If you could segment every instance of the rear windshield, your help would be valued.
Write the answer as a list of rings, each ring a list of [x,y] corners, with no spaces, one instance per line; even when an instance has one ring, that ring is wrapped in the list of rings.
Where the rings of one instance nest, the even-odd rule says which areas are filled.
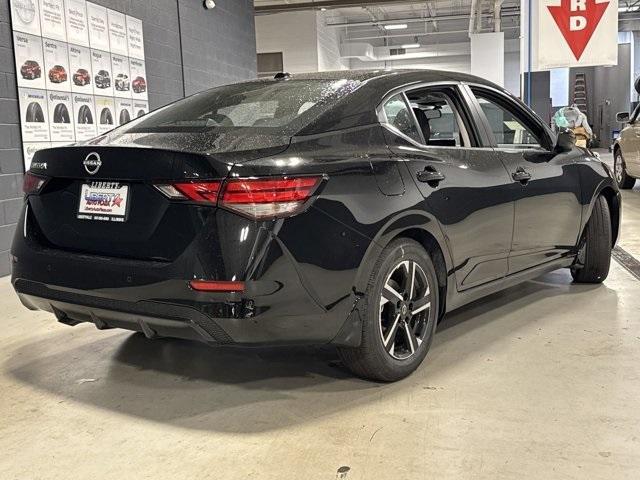
[[[339,99],[357,88],[361,82],[343,79],[344,80],[300,80],[260,81],[221,87],[197,94],[151,113],[125,126],[120,132],[127,133],[169,131],[195,131],[203,129],[265,129],[272,133],[283,133],[301,128],[328,109]]]

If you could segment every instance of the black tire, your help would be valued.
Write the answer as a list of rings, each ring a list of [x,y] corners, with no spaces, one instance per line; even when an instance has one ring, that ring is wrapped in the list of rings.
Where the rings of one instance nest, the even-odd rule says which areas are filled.
[[[31,123],[45,123],[44,113],[39,103],[35,102],[31,102],[27,108],[25,121]]]
[[[436,273],[431,258],[420,244],[410,239],[396,239],[384,249],[371,274],[365,294],[359,304],[359,311],[362,322],[362,340],[360,346],[355,348],[340,347],[338,351],[344,365],[356,375],[367,379],[385,382],[397,381],[411,374],[422,362],[427,354],[434,336],[439,304],[439,292]],[[412,261],[418,266],[409,277],[413,279],[413,287],[408,288],[407,279],[402,286],[396,276],[414,269]],[[402,290],[407,292],[402,303],[387,287],[397,286],[396,292]],[[410,332],[414,332],[412,347],[408,345]],[[409,289],[414,297],[407,299]],[[383,299],[383,294],[393,300]],[[412,310],[416,311],[415,315],[409,315]],[[431,307],[425,307],[427,300]]]
[[[86,105],[82,105],[79,110],[78,113],[78,124],[93,124],[93,115],[90,108]]]
[[[53,122],[58,124],[62,123],[67,124],[71,123],[70,116],[69,112],[65,104],[60,103],[55,106],[53,117]]]
[[[122,109],[119,117],[120,123],[120,125],[123,125],[131,121],[131,117],[129,111],[125,109]]]
[[[146,113],[143,109],[139,110],[137,114],[137,118],[139,118],[145,115]]]
[[[100,124],[105,125],[113,125],[113,117],[111,112],[109,108],[106,107],[102,109],[100,116]]]
[[[599,196],[596,200],[591,216],[586,226],[577,259],[577,265],[572,267],[571,271],[574,281],[580,283],[601,283],[607,278],[610,268],[612,244],[612,234],[611,217],[607,201],[603,196]]]
[[[621,150],[617,149],[615,152],[614,165],[614,172],[615,178],[619,188],[624,189],[632,189],[636,183],[636,179],[628,175],[626,169],[626,165],[623,158]]]

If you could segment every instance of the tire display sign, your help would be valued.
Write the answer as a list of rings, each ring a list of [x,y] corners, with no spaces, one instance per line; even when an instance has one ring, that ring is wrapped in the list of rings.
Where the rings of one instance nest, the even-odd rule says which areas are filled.
[[[87,95],[73,94],[73,113],[75,122],[75,135],[76,141],[81,141],[91,139],[97,135],[97,129],[95,119],[95,109],[93,95]]]
[[[74,123],[72,123],[73,109],[71,94],[64,92],[55,92],[51,91],[47,93],[49,118],[50,140],[57,142],[62,142],[73,143],[75,139]]]
[[[34,153],[40,149],[71,144],[93,138],[148,112],[148,90],[145,61],[143,25],[141,20],[84,0],[10,0],[10,6],[25,168],[28,170]]]
[[[119,126],[123,125],[131,121],[134,117],[133,108],[133,104],[131,100],[126,99],[115,99],[116,111],[116,125]]]
[[[46,142],[50,141],[49,120],[46,94],[46,90],[26,89],[19,89],[19,95],[22,137],[24,142],[37,142],[41,141]]]
[[[618,0],[540,0],[534,3],[531,20],[531,52],[532,56],[531,71],[540,71],[564,67],[581,67],[617,64]],[[527,21],[521,26],[526,32]],[[523,8],[523,15],[527,14]]]
[[[95,96],[95,108],[98,134],[102,134],[111,130],[116,127],[115,100],[111,97],[105,97]]]

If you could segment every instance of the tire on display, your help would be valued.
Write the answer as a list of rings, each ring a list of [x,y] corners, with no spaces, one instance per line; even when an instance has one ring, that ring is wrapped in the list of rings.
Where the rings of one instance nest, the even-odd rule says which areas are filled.
[[[601,283],[607,278],[610,266],[611,259],[612,239],[612,233],[610,213],[608,203],[602,195],[597,198],[590,218],[586,226],[582,243],[578,256],[578,263],[582,265],[580,268],[572,267],[571,272],[574,280],[579,283]]]
[[[619,188],[624,189],[632,189],[636,183],[636,179],[628,175],[626,171],[626,166],[620,149],[618,149],[615,154],[614,163],[614,170],[615,178]]]
[[[394,241],[383,250],[370,276],[365,294],[359,304],[359,311],[362,322],[362,340],[360,346],[355,348],[339,347],[338,352],[345,366],[358,376],[368,379],[386,382],[399,380],[409,375],[422,363],[431,345],[437,321],[439,302],[439,292],[437,278],[433,262],[423,247],[413,240],[402,238]]]

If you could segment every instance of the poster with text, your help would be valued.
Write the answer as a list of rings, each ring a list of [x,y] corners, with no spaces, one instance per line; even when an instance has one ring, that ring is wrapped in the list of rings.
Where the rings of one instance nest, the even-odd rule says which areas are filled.
[[[107,8],[91,3],[87,3],[87,13],[89,29],[89,35],[90,45],[92,49],[107,51],[111,50],[110,49],[108,21]]]
[[[70,44],[68,49],[69,53],[70,76],[72,91],[76,93],[93,94],[93,88],[91,60],[91,53],[89,48]]]
[[[42,43],[44,50],[44,70],[46,86],[47,90],[71,91],[71,81],[69,73],[70,71],[68,59],[68,48],[65,42],[47,39],[43,39]]]
[[[146,72],[145,61],[134,58],[131,58],[129,62],[130,67],[131,89],[131,95],[133,99],[148,100]]]
[[[65,42],[67,41],[66,30],[66,25],[64,11],[64,0],[41,0],[40,7],[41,31],[44,38],[59,40]]]
[[[149,107],[148,102],[144,101],[137,100],[133,100],[133,110],[134,116],[135,118],[139,118],[145,115],[149,112]]]
[[[73,143],[75,140],[75,136],[73,108],[71,93],[67,92],[57,92],[47,91],[49,119],[50,137],[51,142],[62,142]]]
[[[18,87],[45,89],[44,67],[44,63],[42,47],[42,38],[19,32],[14,32],[14,50],[16,66],[17,80]]]
[[[128,55],[133,58],[144,59],[144,45],[142,21],[133,17],[126,15],[128,45]]]
[[[128,57],[112,54],[112,70],[114,78],[114,96],[120,98],[131,98],[131,89],[130,66]]]
[[[116,120],[117,126],[123,125],[129,122],[134,118],[132,101],[129,99],[115,99],[116,109]]]
[[[38,0],[10,0],[11,10],[11,14],[13,30],[31,34],[37,36],[41,36],[40,17]]]
[[[75,129],[75,137],[78,142],[90,139],[96,136],[97,132],[95,118],[95,113],[94,100],[92,95],[87,95],[73,94],[73,106]]]
[[[37,142],[50,141],[48,108],[47,105],[46,91],[42,90],[19,88],[19,96],[21,123],[21,129],[23,142]]]
[[[48,142],[24,142],[23,145],[23,150],[25,165],[25,170],[29,169],[34,156],[38,151],[51,147],[51,144]]]
[[[111,53],[125,56],[129,56],[128,47],[126,21],[126,17],[124,14],[108,9],[108,23],[110,43],[110,49]]]
[[[86,6],[85,0],[65,0],[66,30],[67,28],[67,41],[74,44],[87,47],[89,46],[89,39]]]
[[[111,55],[107,52],[100,51],[91,49],[92,68],[94,76],[94,92],[96,95],[109,96],[114,96],[112,72],[112,64]]]
[[[115,128],[115,121],[116,117],[115,108],[115,100],[111,97],[102,97],[96,96],[94,100],[95,102],[95,107],[97,122],[97,128],[98,134],[103,134]]]

